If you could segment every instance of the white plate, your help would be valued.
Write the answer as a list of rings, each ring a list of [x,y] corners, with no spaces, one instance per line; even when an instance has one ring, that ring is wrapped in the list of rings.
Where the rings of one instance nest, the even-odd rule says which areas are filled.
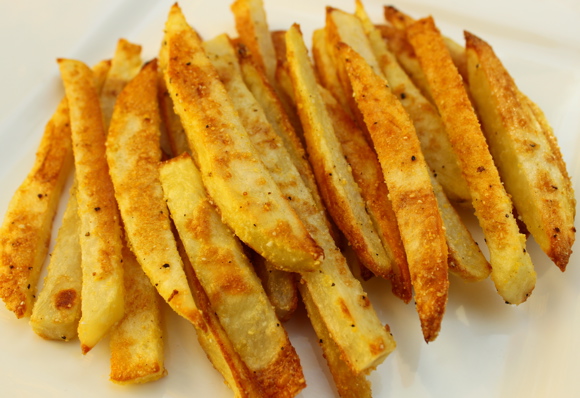
[[[399,348],[370,376],[375,397],[546,397],[579,397],[580,393],[577,360],[580,356],[580,261],[575,253],[563,275],[532,242],[529,247],[539,275],[537,286],[528,302],[518,307],[504,305],[489,281],[470,285],[452,277],[450,298],[440,337],[428,346],[423,342],[415,310],[392,297],[388,283],[375,280],[366,285],[381,321],[390,324]],[[45,124],[62,94],[55,58],[74,57],[91,64],[111,55],[120,36],[144,45],[145,59],[155,57],[162,35],[163,24],[172,0],[93,0],[80,2],[72,0],[29,1],[3,2],[0,14],[0,42],[3,54],[0,66],[0,162],[0,213],[4,212],[11,196],[28,171]],[[579,151],[580,113],[580,7],[576,0],[545,1],[539,0],[488,0],[484,2],[453,0],[425,1],[394,1],[395,5],[416,17],[432,14],[445,34],[461,41],[462,29],[468,29],[490,41],[523,90],[544,109],[556,132],[576,187],[580,173]],[[2,307],[0,311],[0,395],[4,397],[186,397],[227,397],[232,396],[197,344],[193,328],[167,310],[166,317],[167,367],[170,374],[161,381],[138,387],[117,387],[108,381],[108,346],[105,340],[83,358],[77,343],[46,342],[34,335],[25,320],[18,320]],[[300,397],[323,397],[335,395],[333,384],[303,310],[286,326],[304,366],[308,386]],[[329,4],[352,12],[353,1],[265,0],[271,29],[283,29],[298,21],[307,35],[324,22],[324,6]],[[207,38],[222,32],[235,33],[228,0],[190,1],[181,4],[190,23]],[[366,0],[367,9],[378,23],[382,20],[382,2]]]

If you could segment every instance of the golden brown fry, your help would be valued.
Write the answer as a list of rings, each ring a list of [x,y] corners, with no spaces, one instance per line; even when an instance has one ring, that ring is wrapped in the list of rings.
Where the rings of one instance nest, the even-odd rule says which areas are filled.
[[[347,45],[342,43],[339,50],[352,86],[355,99],[374,144],[386,181],[407,255],[407,259],[415,293],[415,300],[425,341],[432,341],[437,337],[445,310],[448,292],[447,259],[448,252],[441,218],[430,180],[428,168],[422,153],[412,122],[400,103],[385,84],[385,80],[376,74],[360,55]]]
[[[193,323],[198,322],[200,317],[187,283],[182,264],[171,229],[171,225],[160,182],[157,164],[161,159],[161,152],[159,146],[159,127],[160,119],[157,102],[157,76],[156,61],[153,60],[127,85],[117,100],[107,140],[107,157],[117,200],[127,235],[127,240],[137,259],[163,299],[179,314]]]
[[[257,151],[261,156],[274,155],[273,149],[284,145],[283,141],[274,131],[263,109],[245,84],[234,46],[225,34],[203,43],[204,49],[217,72],[242,123]],[[275,273],[272,277],[262,278],[268,284],[275,284],[268,287],[269,292],[276,291],[276,297],[270,296],[273,304],[277,303],[276,310],[283,320],[289,319],[296,307],[298,299],[298,294],[295,284],[295,275],[282,271],[276,270],[276,265],[267,260],[261,264]],[[262,139],[264,130],[275,140]],[[276,161],[274,156],[272,160]]]
[[[453,151],[443,124],[435,106],[424,97],[401,67],[396,58],[388,49],[379,32],[372,23],[363,7],[361,1],[357,0],[356,5],[356,15],[360,21],[360,26],[368,38],[368,42],[385,78],[394,95],[398,97],[401,103],[411,118],[421,144],[422,151],[429,166],[436,176],[437,180],[443,187],[449,199],[456,203],[470,203],[470,196],[468,186],[462,176],[458,164],[457,156]],[[353,28],[357,25],[352,21],[353,30],[359,30]],[[343,41],[349,44],[346,36]],[[356,47],[352,48],[361,54]]]
[[[303,124],[308,153],[324,201],[334,221],[353,247],[361,261],[367,268],[380,270],[381,275],[388,275],[391,267],[390,261],[368,214],[359,187],[355,181],[333,127],[332,120],[327,111],[314,76],[314,72],[300,36],[291,36],[293,43],[287,38],[288,60],[300,117]],[[288,48],[293,45],[292,51]]]
[[[82,351],[85,355],[108,331],[123,316],[124,302],[123,271],[121,261],[122,244],[118,210],[105,156],[105,134],[98,96],[92,81],[92,73],[88,67],[79,61],[60,59],[59,64],[70,109],[71,128],[78,190],[77,195],[80,224],[80,242],[82,254],[83,283],[82,288],[82,314],[78,331]]]
[[[119,94],[125,86],[138,72],[141,67],[142,63],[140,55],[142,46],[131,43],[124,39],[120,39],[118,42],[114,57],[113,57],[110,70],[108,74],[100,95],[100,102],[104,120],[104,127],[107,132],[113,112],[115,102]]]
[[[201,176],[190,157],[185,154],[163,164],[160,170],[165,198],[180,236],[195,272],[207,295],[225,330],[241,358],[253,373],[267,397],[293,397],[306,386],[298,357],[276,315],[260,283],[239,242],[228,227],[224,225],[206,193],[202,183]]]
[[[471,94],[478,112],[488,143],[506,190],[510,194],[519,215],[541,248],[563,272],[567,265],[575,237],[574,218],[574,207],[570,205],[567,174],[562,173],[558,155],[552,151],[552,147],[534,113],[526,101],[522,101],[517,86],[498,58],[489,44],[469,32],[465,32]]]
[[[321,89],[320,91],[328,113],[331,119],[336,136],[340,143],[345,157],[352,170],[353,177],[361,190],[361,194],[369,214],[389,259],[390,266],[382,268],[370,268],[375,275],[391,279],[393,293],[404,301],[409,302],[412,297],[411,281],[405,251],[400,234],[399,229],[387,186],[384,182],[383,172],[374,150],[355,123],[326,89]]]
[[[344,90],[339,80],[337,68],[331,51],[328,48],[330,44],[327,38],[327,32],[324,28],[313,31],[312,42],[312,55],[317,76],[320,84],[326,88],[341,105],[346,111],[350,113],[350,106]]]
[[[318,269],[323,251],[312,238],[261,162],[240,121],[215,70],[204,52],[197,36],[186,22],[178,7],[173,6],[167,25],[167,40],[169,47],[170,60],[165,77],[176,108],[188,135],[189,143],[197,152],[205,186],[218,207],[224,220],[243,241],[282,270],[293,271],[310,271]]]
[[[520,233],[512,212],[512,203],[504,188],[462,81],[453,63],[442,38],[431,17],[418,21],[407,28],[409,40],[413,46],[429,83],[433,97],[441,115],[454,150],[458,155],[461,169],[471,191],[472,204],[485,235],[490,254],[490,261],[492,268],[491,276],[499,293],[507,303],[518,304],[524,302],[535,287],[536,275],[530,258],[525,247],[525,236]]]
[[[336,342],[326,325],[325,320],[308,289],[305,285],[301,284],[299,289],[311,323],[319,340],[319,344],[322,349],[325,358],[339,394],[341,398],[361,398],[372,397],[371,385],[367,379],[365,372],[357,372],[344,360],[342,351]]]
[[[176,236],[177,245],[184,264],[184,268],[195,303],[201,314],[201,322],[194,325],[199,343],[213,365],[223,376],[226,385],[231,388],[236,398],[247,398],[262,397],[262,392],[246,365],[241,359],[220,323],[220,321],[199,281],[196,276],[179,236]]]
[[[264,72],[271,83],[275,85],[276,57],[274,47],[268,26],[265,12],[262,0],[237,0],[231,5],[231,9],[234,14],[237,31],[243,44],[247,46],[254,55],[254,59],[260,69]]]
[[[31,315],[39,275],[48,250],[53,220],[61,193],[73,162],[68,102],[63,98],[51,120],[47,124],[37,152],[35,162],[30,172],[11,200],[0,230],[0,295],[9,310],[13,311],[18,318]],[[111,65],[111,61],[102,61],[93,68],[95,84],[99,92]]]
[[[67,101],[63,100],[47,125],[37,153],[35,163],[31,171],[12,197],[0,231],[0,295],[4,301],[8,310],[13,311],[17,318],[30,316],[33,306],[37,283],[48,249],[53,221],[62,189],[72,162],[69,115]]]
[[[459,215],[447,198],[441,186],[433,176],[430,176],[433,188],[437,201],[439,210],[442,218],[448,249],[448,261],[449,271],[467,281],[473,282],[482,280],[488,277],[491,271],[491,267]]]
[[[111,330],[110,348],[111,352],[111,364],[110,381],[119,384],[133,384],[144,383],[156,380],[167,374],[164,364],[164,358],[163,337],[161,321],[161,311],[159,297],[155,289],[137,261],[133,253],[125,246],[123,251],[124,282],[126,294],[124,318]]]
[[[81,250],[79,240],[79,223],[75,184],[71,190],[69,201],[58,234],[55,247],[51,257],[43,287],[34,306],[30,320],[30,324],[35,333],[46,339],[69,341],[77,336],[78,323],[81,316],[81,282],[82,278],[81,263]]]
[[[341,353],[340,357],[354,373],[369,371],[381,363],[384,359],[396,346],[392,336],[387,335],[376,315],[373,308],[359,282],[352,276],[345,259],[335,244],[327,229],[321,213],[317,211],[311,197],[298,195],[306,190],[293,190],[291,203],[304,220],[311,233],[324,249],[326,256],[321,265],[320,272],[302,273],[302,279],[326,327]],[[304,43],[298,27],[294,26],[287,32],[288,50],[288,60],[294,58],[293,52],[301,51],[303,59],[308,59]],[[307,64],[310,69],[311,81],[314,80],[312,67]],[[294,82],[296,79],[294,67],[291,67]],[[290,178],[291,168],[287,168],[286,173]]]

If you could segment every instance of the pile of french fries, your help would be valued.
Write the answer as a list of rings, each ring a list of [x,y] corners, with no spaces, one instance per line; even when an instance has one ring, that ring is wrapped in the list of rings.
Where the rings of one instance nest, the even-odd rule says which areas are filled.
[[[165,376],[161,300],[194,326],[201,346],[236,397],[294,397],[308,382],[282,322],[290,319],[301,299],[341,397],[365,397],[373,395],[367,377],[396,347],[388,325],[382,325],[363,287],[365,280],[376,276],[390,281],[393,295],[407,303],[414,300],[425,342],[434,341],[440,332],[448,296],[450,272],[472,283],[490,277],[506,304],[523,304],[535,288],[536,273],[525,244],[529,234],[563,272],[567,266],[575,236],[575,197],[554,133],[540,109],[520,91],[488,43],[467,31],[465,47],[441,35],[432,17],[416,20],[393,7],[385,7],[385,23],[375,26],[360,0],[356,0],[354,14],[328,7],[325,26],[314,32],[310,55],[298,24],[283,31],[270,32],[262,0],[237,0],[231,5],[239,37],[222,35],[206,41],[190,26],[177,3],[170,9],[158,57],[143,64],[140,46],[120,39],[114,57],[90,68],[78,60],[58,59],[65,95],[45,130],[32,171],[14,195],[0,230],[0,296],[18,318],[29,317],[33,332],[48,340],[79,340],[83,355],[110,334],[111,381],[121,384],[145,383]],[[35,290],[48,252],[53,218],[71,169],[74,181],[41,292]],[[491,255],[488,262],[454,207],[474,210]]]

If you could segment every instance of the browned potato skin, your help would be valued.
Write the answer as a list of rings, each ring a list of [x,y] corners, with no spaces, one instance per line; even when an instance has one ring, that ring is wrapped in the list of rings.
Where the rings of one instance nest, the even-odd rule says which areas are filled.
[[[525,248],[525,236],[521,234],[512,213],[512,203],[504,188],[464,86],[463,81],[454,65],[443,40],[431,17],[416,22],[407,28],[408,38],[414,48],[423,69],[430,83],[431,92],[444,122],[453,148],[458,155],[461,169],[471,191],[473,207],[486,237],[487,244],[490,250],[491,276],[498,291],[505,301],[516,305],[525,301],[535,286],[536,275],[528,253]]]
[[[383,172],[374,150],[366,140],[362,132],[338,102],[326,90],[321,90],[322,97],[325,102],[326,108],[332,120],[336,136],[340,142],[345,156],[352,169],[353,176],[360,189],[368,211],[383,242],[384,248],[391,260],[391,270],[377,267],[370,268],[375,275],[391,280],[393,293],[407,303],[411,300],[412,296],[411,280],[405,251],[391,200],[389,198],[389,191],[384,181]]]
[[[574,205],[568,198],[573,196],[573,191],[569,191],[570,184],[566,173],[561,173],[563,161],[558,155],[560,151],[554,152],[548,138],[527,102],[489,44],[469,32],[465,32],[470,80],[470,89],[492,153],[505,186],[526,226],[542,249],[562,271],[566,269],[575,239],[574,216]]]
[[[384,174],[407,254],[407,259],[415,293],[415,299],[425,341],[432,341],[437,337],[446,305],[449,284],[448,277],[447,257],[448,253],[442,221],[429,177],[429,171],[424,159],[412,122],[402,106],[386,85],[385,80],[375,74],[363,58],[342,42],[338,48],[354,93],[354,97],[371,136]]]

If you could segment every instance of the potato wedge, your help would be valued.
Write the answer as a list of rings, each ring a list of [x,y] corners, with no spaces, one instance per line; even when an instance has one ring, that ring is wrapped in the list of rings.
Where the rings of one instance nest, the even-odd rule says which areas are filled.
[[[386,333],[360,284],[352,275],[344,257],[336,246],[325,225],[323,217],[316,209],[311,197],[299,196],[298,192],[308,192],[305,190],[292,192],[292,204],[305,221],[311,233],[324,249],[326,256],[322,263],[320,272],[302,273],[302,279],[326,327],[341,353],[340,357],[354,373],[368,372],[382,362],[395,347],[395,343],[391,336]],[[298,27],[294,26],[287,31],[288,57],[293,81],[297,81],[295,59],[294,52],[301,51],[301,58],[309,62],[303,40]],[[314,80],[312,66],[306,64],[311,76],[310,82]],[[286,175],[290,175],[291,168],[286,168]]]
[[[361,26],[368,38],[370,46],[385,77],[388,82],[392,92],[396,95],[411,118],[421,144],[422,151],[429,166],[442,186],[449,199],[456,203],[470,203],[470,193],[466,182],[461,174],[456,155],[453,151],[443,124],[435,106],[425,98],[400,65],[395,57],[388,49],[386,44],[366,13],[361,1],[356,0],[356,16],[361,22]],[[352,48],[358,53],[357,48]]]
[[[157,62],[153,60],[146,65],[139,74],[124,89],[117,100],[108,135],[106,157],[125,229],[128,243],[145,272],[163,299],[181,316],[193,323],[198,322],[200,316],[189,289],[172,231],[167,207],[164,201],[157,164],[162,159],[159,144],[160,131],[159,127],[160,119],[157,101]]]
[[[82,296],[82,316],[79,324],[78,333],[84,355],[108,332],[111,327],[123,317],[124,309],[124,288],[121,250],[122,246],[120,221],[112,183],[105,157],[105,134],[102,114],[97,93],[92,80],[92,73],[88,67],[80,61],[60,59],[59,64],[70,109],[71,129],[76,171],[78,210],[80,221],[80,243],[82,255],[82,271],[83,275]]]
[[[164,351],[160,301],[156,291],[129,248],[124,245],[123,252],[124,284],[126,293],[125,308],[125,314],[122,320],[112,328],[110,341],[111,357],[110,362],[111,366],[110,377],[111,381],[118,384],[139,384],[157,380],[167,374],[164,364]]]
[[[561,171],[558,159],[534,114],[526,102],[521,100],[517,86],[498,58],[489,44],[469,32],[465,32],[467,59],[469,74],[469,87],[492,155],[494,159],[506,190],[510,195],[519,215],[534,238],[542,249],[563,272],[566,268],[575,238],[574,217],[574,207],[570,205],[567,189],[569,185],[565,175]]]
[[[328,91],[321,88],[320,92],[333,125],[334,131],[347,161],[351,168],[353,177],[359,187],[368,213],[378,234],[389,260],[389,267],[381,268],[370,268],[375,275],[391,280],[393,293],[405,302],[409,302],[412,297],[412,291],[410,275],[405,251],[391,200],[389,198],[389,191],[385,183],[382,169],[374,149],[367,141],[363,133]]]
[[[483,230],[490,253],[491,277],[499,293],[507,303],[519,304],[525,301],[535,286],[536,276],[533,265],[525,247],[525,236],[521,234],[512,212],[512,203],[504,188],[460,76],[451,58],[443,40],[432,18],[427,18],[415,22],[407,28],[408,38],[414,48],[430,86],[432,95],[441,115],[454,150],[458,155],[460,167],[471,191],[472,203],[476,215]]]
[[[77,329],[81,314],[81,288],[82,284],[81,253],[79,238],[79,227],[78,208],[75,183],[71,189],[71,193],[57,237],[55,248],[51,256],[46,278],[42,289],[34,306],[30,320],[30,325],[36,334],[46,339],[69,341],[77,337]]]
[[[318,269],[324,252],[312,238],[260,160],[228,97],[224,87],[205,53],[197,36],[187,23],[179,8],[174,6],[169,15],[166,40],[169,46],[169,63],[165,77],[177,111],[186,130],[190,146],[194,147],[198,155],[205,186],[218,207],[224,220],[243,241],[282,270],[291,271],[312,271]],[[199,87],[199,91],[190,88]]]
[[[346,44],[342,43],[338,47],[354,92],[355,99],[374,144],[390,194],[406,253],[412,282],[415,292],[415,300],[425,341],[429,342],[434,340],[439,332],[446,305],[449,285],[447,259],[448,251],[441,218],[429,176],[429,170],[421,151],[420,144],[411,120],[399,101],[389,89],[384,79],[375,73],[362,57]]]
[[[245,362],[264,392],[264,396],[279,397],[293,397],[306,385],[298,357],[280,322],[239,242],[230,229],[224,225],[207,195],[198,170],[189,156],[185,154],[164,163],[159,170],[166,201],[179,234],[194,270],[225,330],[241,358]]]
[[[288,61],[300,118],[303,124],[308,154],[325,203],[334,221],[353,247],[362,263],[370,269],[378,269],[383,274],[389,274],[391,266],[390,261],[368,214],[358,186],[353,177],[351,169],[346,160],[343,151],[334,131],[333,125],[319,91],[312,66],[299,32],[290,34],[287,31],[287,41]]]
[[[121,38],[118,42],[114,57],[113,57],[110,70],[100,95],[100,103],[103,114],[105,131],[108,131],[116,100],[119,94],[125,86],[138,72],[142,65],[141,56],[141,46],[130,42]]]

